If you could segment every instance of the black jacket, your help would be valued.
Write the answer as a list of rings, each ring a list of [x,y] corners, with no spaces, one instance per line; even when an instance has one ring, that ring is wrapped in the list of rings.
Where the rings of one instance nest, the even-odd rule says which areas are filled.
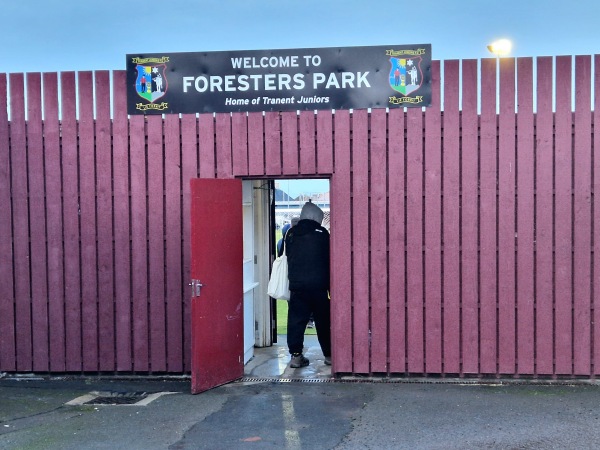
[[[288,262],[288,273],[290,290],[329,290],[330,284],[330,263],[329,258],[330,252],[329,243],[330,239],[329,232],[323,227],[313,220],[304,219],[299,221],[297,225],[291,228],[286,234],[285,243]]]

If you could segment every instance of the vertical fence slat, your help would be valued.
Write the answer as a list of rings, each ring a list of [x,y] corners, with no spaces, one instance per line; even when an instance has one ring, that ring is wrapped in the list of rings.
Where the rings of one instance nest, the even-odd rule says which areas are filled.
[[[322,174],[329,174],[333,172],[333,142],[332,138],[333,132],[333,116],[332,111],[325,110],[327,111],[320,110],[317,115],[317,173]]]
[[[592,298],[593,316],[592,339],[593,353],[593,375],[600,374],[600,303],[596,301],[596,297],[600,294],[600,192],[600,54],[594,55],[594,92],[595,92],[593,116],[594,133],[593,138],[593,191],[594,195],[593,214],[593,233],[594,238],[593,243],[593,294]]]
[[[443,138],[444,142],[443,161],[443,205],[443,236],[443,315],[444,345],[443,350],[444,364],[443,369],[445,373],[459,373],[461,369],[460,364],[460,293],[459,218],[459,170],[460,134],[459,97],[459,61],[446,61],[444,67],[444,129]],[[412,219],[407,218],[407,223]]]
[[[299,117],[300,145],[300,173],[305,174],[312,174],[316,173],[315,137],[315,116],[313,111],[301,111]]]
[[[182,310],[184,292],[188,289],[182,290],[183,283],[182,274],[182,223],[186,218],[181,215],[181,184],[180,121],[178,115],[167,115],[165,119],[164,132],[165,140],[165,224],[166,240],[165,244],[166,304],[166,328],[167,368],[169,372],[179,372],[183,371]]]
[[[185,287],[191,281],[190,272],[191,250],[190,214],[191,202],[190,179],[198,177],[198,145],[197,131],[198,123],[195,115],[182,115],[181,135],[182,145],[182,154],[181,158],[182,162],[182,223],[183,245],[182,249],[183,261],[183,283]],[[190,289],[184,288],[183,295],[183,369],[189,372],[191,365],[191,311],[190,306],[191,298]],[[200,117],[208,117],[206,115]]]
[[[283,175],[296,175],[299,173],[299,169],[298,124],[298,116],[294,110],[290,112],[284,112],[281,114],[282,126],[282,155]]]
[[[517,275],[516,279],[517,293],[516,305],[517,309],[517,360],[518,374],[534,374],[534,333],[535,329],[534,312],[534,213],[535,209],[534,198],[534,130],[533,107],[533,58],[518,58],[517,63],[518,85],[517,146],[517,263]]]
[[[353,355],[354,373],[369,373],[369,343],[370,339],[369,318],[369,262],[367,245],[369,240],[368,205],[368,116],[366,110],[354,110],[352,117],[352,145],[351,149],[352,157],[352,244],[353,252],[352,256],[353,270],[352,274],[353,280],[353,340],[354,350]]]
[[[422,373],[424,369],[424,327],[423,323],[424,315],[423,309],[424,303],[423,266],[423,174],[424,168],[423,153],[423,115],[421,109],[409,108],[407,114],[407,200],[406,224],[407,244],[407,273],[406,283],[407,297],[407,357],[408,371],[412,373]]]
[[[264,175],[265,171],[264,152],[264,122],[262,113],[257,112],[248,114],[248,139],[249,175]]]
[[[441,203],[442,173],[440,91],[440,62],[435,60],[432,64],[432,101],[425,113],[425,206],[425,272],[424,276],[425,294],[425,372],[442,373],[442,310],[441,306],[442,284],[442,250],[441,239],[442,221],[441,214],[442,210]]]
[[[47,371],[49,367],[48,313],[47,267],[46,232],[44,177],[44,166],[42,122],[41,73],[28,73],[26,77],[27,85],[27,157],[29,193],[30,247],[32,257],[30,262],[31,272],[31,284],[33,359],[33,371]]]
[[[148,259],[147,242],[146,159],[145,128],[145,117],[140,115],[130,117],[130,152],[131,232],[132,248],[131,252],[132,296],[133,365],[134,371],[147,371],[149,367],[149,345],[148,286],[147,263]]]
[[[500,212],[498,218],[498,305],[499,373],[512,374],[515,370],[515,313],[515,174],[516,170],[515,151],[515,66],[513,57],[500,60],[500,102],[498,160],[498,207]]]
[[[335,173],[331,180],[331,206],[332,222],[331,245],[331,260],[336,262],[331,268],[332,295],[331,310],[332,349],[333,367],[337,372],[348,373],[352,372],[353,347],[352,322],[352,268],[351,264],[352,252],[352,246],[348,244],[351,240],[351,193],[350,138],[350,119],[348,111],[340,111],[335,114],[335,128],[340,132],[335,134],[334,148],[336,153],[335,164]]]
[[[536,131],[536,172],[535,189],[536,193],[535,240],[535,254],[536,282],[535,287],[536,299],[535,306],[536,316],[535,343],[536,365],[536,373],[540,374],[549,375],[553,373],[553,338],[554,334],[553,313],[553,174],[553,123],[552,100],[552,57],[547,57],[537,58],[537,96]]]
[[[461,349],[464,373],[479,373],[479,310],[478,277],[478,163],[479,156],[478,145],[477,81],[478,83],[477,60],[464,60],[462,66],[462,122],[461,183],[462,188],[461,205],[461,277],[461,297],[462,301],[461,324],[462,330]]]
[[[406,328],[406,308],[405,285],[406,276],[405,225],[405,114],[402,108],[390,109],[388,124],[389,141],[388,148],[388,180],[389,198],[388,219],[390,224],[388,233],[389,253],[389,271],[388,290],[390,294],[389,303],[389,325],[390,373],[405,373],[407,369],[406,364],[406,347],[407,343]],[[337,161],[339,157],[336,151],[336,177],[337,175]],[[338,130],[336,125],[336,139]]]
[[[370,328],[372,332],[371,343],[371,371],[378,373],[387,373],[387,362],[389,350],[387,346],[388,338],[388,299],[387,282],[388,278],[387,251],[387,185],[386,178],[382,175],[386,173],[386,150],[387,118],[385,109],[374,109],[371,114],[370,159],[370,218],[371,222],[370,231],[370,260],[371,274],[370,278],[371,286],[370,296],[371,302],[371,319]]]
[[[147,118],[147,166],[148,206],[148,228],[149,238],[148,249],[149,293],[150,354],[151,368],[152,372],[164,372],[166,368],[165,277],[164,234],[164,193],[163,178],[164,166],[163,143],[163,118],[159,115],[152,115]]]
[[[267,112],[264,117],[265,135],[265,169],[267,174],[274,175],[281,173],[281,150],[280,127],[280,117],[278,112]]]
[[[573,257],[574,265],[573,277],[574,293],[574,320],[573,325],[574,371],[575,375],[585,375],[591,373],[591,309],[591,226],[591,189],[592,185],[591,158],[591,56],[575,56],[575,103],[574,168],[574,253]]]
[[[13,233],[11,227],[12,220],[10,152],[9,141],[8,103],[7,78],[6,74],[0,74],[0,203],[3,207],[3,214],[0,214],[0,236],[4,237],[0,242],[0,329],[4,331],[0,335],[0,370],[9,371],[16,371],[15,332],[15,301],[13,277]]]
[[[201,114],[199,117],[198,136],[199,156],[199,178],[215,178],[216,169],[215,152],[215,122],[212,114]]]
[[[96,142],[96,184],[98,259],[98,332],[99,356],[99,371],[113,371],[115,367],[114,301],[113,253],[113,224],[112,161],[110,83],[110,76],[108,71],[99,71],[95,73],[96,121],[95,134]]]
[[[481,60],[481,103],[480,148],[480,214],[479,219],[480,261],[479,265],[480,283],[480,371],[485,374],[495,374],[497,370],[497,270],[496,254],[497,250],[496,240],[497,226],[496,186],[497,182],[497,153],[496,144],[497,140],[496,111],[496,60],[490,58]]]
[[[95,160],[94,135],[94,114],[93,81],[91,72],[79,72],[78,77],[79,136],[80,207],[81,215],[80,225],[81,229],[82,298],[83,371],[98,371],[98,311],[97,307],[98,295],[97,276],[96,219]]]
[[[232,154],[231,123],[231,118],[230,114],[216,114],[216,153],[217,157],[216,166],[216,170],[217,178],[233,178]]]
[[[248,145],[247,114],[242,112],[243,113],[232,113],[231,121],[232,123],[232,147],[233,169],[233,176],[248,175]]]
[[[11,175],[13,219],[15,298],[15,315],[17,371],[32,371],[32,330],[31,301],[29,231],[29,203],[27,183],[27,162],[24,78],[23,74],[9,74],[10,90],[10,102],[11,120],[10,133],[12,170]]]
[[[63,232],[62,209],[60,137],[58,111],[58,78],[56,73],[46,73],[43,75],[44,133],[45,178],[47,230],[48,264],[48,287],[49,353],[50,370],[57,372],[65,371],[65,333],[63,263]]]
[[[65,328],[66,352],[66,371],[78,371],[82,369],[81,291],[80,226],[78,160],[77,138],[78,134],[76,112],[76,85],[74,72],[62,72],[61,77],[61,136],[62,158],[63,219],[64,227],[63,233],[65,257],[64,261],[65,277]]]
[[[555,296],[555,370],[557,374],[567,375],[572,373],[572,242],[572,125],[571,98],[572,93],[571,84],[571,57],[561,57],[556,57],[555,78],[556,111],[555,116],[555,160],[554,164],[555,174]]]
[[[130,263],[131,265],[130,223],[129,208],[130,204],[129,191],[129,133],[126,97],[126,71],[114,71],[113,76],[113,84],[114,88],[113,97],[113,178],[114,202],[113,211],[115,235],[114,240],[115,324],[116,369],[120,371],[131,371],[133,367],[132,362],[132,337],[131,292],[130,288],[131,276]]]

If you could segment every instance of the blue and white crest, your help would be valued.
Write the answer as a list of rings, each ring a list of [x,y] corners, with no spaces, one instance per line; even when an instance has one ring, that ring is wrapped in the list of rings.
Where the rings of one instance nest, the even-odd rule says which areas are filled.
[[[423,82],[423,75],[421,67],[422,56],[415,56],[407,58],[391,57],[390,60],[391,66],[389,78],[390,87],[405,96],[409,95],[420,88]]]
[[[139,96],[152,103],[164,96],[167,90],[168,85],[166,75],[166,64],[146,65],[139,64],[136,66],[137,72],[136,85],[136,90]]]

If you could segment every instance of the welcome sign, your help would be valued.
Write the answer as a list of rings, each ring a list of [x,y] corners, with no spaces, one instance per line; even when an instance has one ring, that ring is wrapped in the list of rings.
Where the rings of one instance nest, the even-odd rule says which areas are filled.
[[[127,54],[128,114],[202,113],[337,109],[412,107],[428,106],[431,101],[431,44],[408,45],[250,51],[235,51],[188,53]]]

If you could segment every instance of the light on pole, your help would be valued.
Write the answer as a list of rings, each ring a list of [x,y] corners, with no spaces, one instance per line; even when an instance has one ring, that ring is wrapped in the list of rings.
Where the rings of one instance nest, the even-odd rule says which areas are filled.
[[[509,54],[512,48],[512,42],[507,39],[500,39],[493,42],[487,46],[487,49],[498,57],[505,56]]]

